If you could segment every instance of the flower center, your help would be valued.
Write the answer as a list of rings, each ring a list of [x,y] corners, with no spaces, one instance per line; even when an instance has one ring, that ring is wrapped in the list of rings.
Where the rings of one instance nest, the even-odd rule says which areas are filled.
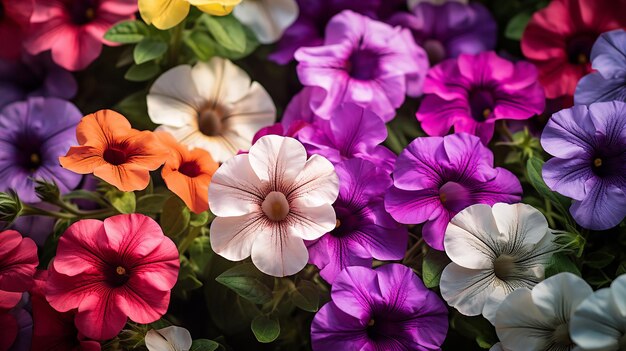
[[[261,206],[262,210],[266,217],[272,221],[281,221],[285,219],[289,213],[290,209],[289,204],[284,194],[276,191],[271,191],[266,197]]]
[[[113,165],[117,166],[126,163],[127,159],[127,157],[126,153],[122,150],[115,148],[109,148],[104,151],[103,155],[103,159],[107,162]]]
[[[570,337],[568,323],[564,323],[559,325],[555,328],[553,336],[553,340],[558,344],[564,346],[570,346],[574,344]]]
[[[590,62],[590,58],[591,50],[596,39],[598,35],[590,33],[583,33],[574,36],[567,41],[566,47],[566,51],[568,59],[571,64],[578,65],[585,65]]]
[[[226,116],[226,112],[224,108],[217,104],[210,103],[204,108],[198,112],[197,122],[199,131],[203,134],[207,136],[217,136],[221,134],[223,130],[223,126],[222,119]]]
[[[67,4],[71,20],[75,24],[79,25],[83,25],[92,21],[95,17],[97,5],[95,0],[72,0]]]
[[[25,167],[31,171],[32,172],[33,172],[38,169],[41,165],[41,158],[38,152],[32,152],[30,156],[26,163]]]
[[[596,150],[597,151],[590,160],[592,173],[599,177],[613,177],[617,176],[620,177],[626,174],[626,153],[622,150],[626,150],[626,146],[612,143],[608,143],[604,140],[599,140],[599,145]]]
[[[427,53],[429,60],[430,64],[433,65],[440,62],[445,59],[446,55],[446,50],[444,46],[441,41],[433,39],[429,39],[423,43],[423,47]]]
[[[181,164],[178,170],[181,173],[191,178],[195,178],[201,174],[201,170],[199,165],[196,162],[192,161],[188,161]]]
[[[455,182],[450,181],[446,183],[439,188],[439,197],[442,204],[447,210],[454,212],[459,212],[467,207],[472,204],[470,191],[460,184]]]
[[[371,50],[366,50],[356,49],[351,55],[349,59],[346,63],[346,70],[351,77],[357,80],[361,80],[365,81],[372,80],[377,74],[379,63],[379,55]]]
[[[493,265],[494,263],[494,272],[497,278],[501,280],[506,280],[511,277],[514,272],[515,268],[515,261],[514,257],[507,255],[501,255],[495,259]]]
[[[354,232],[359,227],[360,219],[361,214],[355,213],[354,209],[346,208],[339,206],[335,206],[335,212],[337,217],[336,221],[336,225],[334,229],[330,232],[330,235],[336,238],[341,238],[349,235]]]
[[[119,287],[127,283],[130,277],[129,273],[127,268],[121,265],[111,265],[105,273],[105,278],[107,283],[112,287]]]
[[[471,114],[473,119],[479,122],[482,122],[486,120],[491,116],[495,102],[494,96],[491,90],[480,87],[481,88],[476,88],[470,91],[469,95],[469,99]]]

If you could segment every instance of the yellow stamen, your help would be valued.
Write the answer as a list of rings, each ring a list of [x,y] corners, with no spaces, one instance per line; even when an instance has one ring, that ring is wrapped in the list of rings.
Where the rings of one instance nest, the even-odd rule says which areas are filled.
[[[32,153],[30,156],[30,162],[33,164],[40,164],[40,158],[38,154],[36,153]]]
[[[602,165],[602,159],[600,158],[596,158],[594,161],[594,166],[597,167],[601,167]]]
[[[491,109],[487,108],[483,110],[483,114],[482,112],[484,118],[488,118],[491,115],[492,111]]]
[[[588,63],[588,59],[586,55],[581,53],[577,57],[577,62],[580,64],[586,64]]]
[[[118,266],[116,269],[116,273],[121,276],[126,275],[126,269],[123,267],[122,266]]]

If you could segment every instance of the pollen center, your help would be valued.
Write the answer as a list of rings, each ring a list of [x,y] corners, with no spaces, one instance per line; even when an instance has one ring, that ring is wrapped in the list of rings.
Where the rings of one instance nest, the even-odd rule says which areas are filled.
[[[199,131],[203,134],[207,136],[217,136],[221,134],[223,130],[224,125],[222,120],[226,115],[226,111],[221,105],[212,103],[208,103],[205,107],[198,112],[197,120],[198,126]]]
[[[289,213],[290,209],[289,204],[284,194],[280,192],[273,191],[268,194],[263,202],[261,207],[263,212],[267,217],[269,219],[273,221],[281,221],[285,219]]]
[[[553,336],[555,343],[559,344],[566,347],[574,344],[570,337],[569,332],[568,323],[564,323],[557,326],[554,331]]]
[[[601,158],[596,158],[593,163],[596,168],[597,166],[597,168],[601,167],[603,163]]]
[[[494,260],[494,272],[497,278],[501,280],[506,280],[513,275],[515,268],[515,261],[514,257],[507,255],[501,255]]]
[[[182,163],[178,169],[179,172],[191,178],[195,178],[201,174],[201,169],[197,162],[192,161],[189,161]]]
[[[116,269],[116,273],[121,276],[126,274],[126,269],[124,267],[120,266],[119,265]]]
[[[117,149],[113,148],[109,148],[104,151],[103,155],[103,159],[107,162],[111,164],[116,166],[119,165],[126,163],[127,159],[126,153],[124,151]]]

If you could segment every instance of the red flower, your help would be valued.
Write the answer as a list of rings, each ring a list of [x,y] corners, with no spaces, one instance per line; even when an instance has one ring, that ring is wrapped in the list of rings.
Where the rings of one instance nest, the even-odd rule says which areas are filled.
[[[522,37],[521,46],[524,55],[539,68],[539,80],[543,86],[548,98],[555,98],[565,95],[573,95],[579,79],[591,71],[589,55],[596,39],[601,33],[614,29],[626,26],[626,1],[620,0],[553,0],[547,7],[535,13],[528,24]]]
[[[8,313],[0,313],[0,351],[6,351],[10,349],[17,337],[18,331],[18,324],[16,318],[12,314]]]
[[[24,38],[29,26],[29,20],[33,10],[33,5],[32,0],[0,0],[0,44],[0,58],[11,59],[18,59],[22,51],[22,45]]]
[[[60,313],[77,309],[75,324],[79,332],[91,339],[104,340],[115,337],[123,328],[128,318],[137,323],[146,324],[158,320],[167,310],[170,297],[170,291],[176,282],[179,268],[179,254],[173,242],[165,236],[157,223],[149,217],[139,214],[127,214],[110,217],[104,220],[82,220],[75,223],[62,235],[58,243],[57,254],[49,271],[49,276],[46,286],[46,297],[51,306]]]
[[[0,233],[0,311],[12,309],[21,299],[22,293],[30,289],[33,283],[33,276],[38,265],[37,248],[35,243],[29,238],[22,238],[21,234],[13,230],[8,230]]]

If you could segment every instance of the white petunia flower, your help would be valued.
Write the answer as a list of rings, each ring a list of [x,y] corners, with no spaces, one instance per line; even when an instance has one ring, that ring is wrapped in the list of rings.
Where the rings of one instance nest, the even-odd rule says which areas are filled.
[[[299,9],[295,0],[245,0],[234,9],[233,14],[238,20],[249,27],[256,35],[260,43],[267,44],[273,43],[280,39],[285,31],[298,18]]]
[[[308,252],[303,240],[315,240],[336,227],[336,216],[332,204],[338,196],[338,178],[331,162],[319,155],[313,155],[307,161],[307,153],[303,145],[295,139],[273,135],[268,135],[259,139],[250,149],[248,154],[240,154],[225,162],[213,176],[209,191],[209,207],[216,216],[210,227],[211,246],[216,253],[232,261],[239,261],[251,256],[256,267],[264,273],[274,276],[285,276],[298,273],[308,262]]]
[[[589,285],[581,278],[571,273],[560,273],[539,283],[531,290],[527,288],[521,288],[514,291],[504,299],[497,311],[495,319],[496,331],[504,349],[510,351],[581,351],[572,341],[569,332],[569,322],[575,310],[593,291]]]
[[[184,328],[175,326],[171,326],[157,330],[152,329],[145,335],[145,344],[149,351],[188,351],[192,345],[192,339],[188,330]]]
[[[626,350],[626,275],[622,275],[612,282],[611,288],[600,289],[586,299],[575,311],[570,324],[570,332],[572,340],[584,351],[619,351]]]
[[[188,65],[180,65],[169,70],[160,76],[152,86],[147,97],[148,113],[153,122],[162,125],[157,129],[169,132],[181,143],[209,151],[216,161],[223,162],[230,158],[240,150],[248,149],[255,134],[258,130],[274,123],[276,111],[273,101],[264,88],[258,82],[252,82],[246,72],[228,60],[216,57],[207,63],[201,62],[192,67]]]
[[[503,348],[502,344],[499,342],[495,344],[488,350],[491,351],[510,351],[510,350]]]
[[[500,302],[515,289],[525,287],[531,288],[544,278],[544,266],[548,263],[555,248],[553,241],[554,236],[551,232],[543,214],[529,205],[497,203],[492,207],[484,204],[473,205],[460,212],[452,219],[447,228],[444,240],[445,252],[452,261],[442,272],[440,287],[443,298],[462,314],[472,316],[482,314],[493,323],[495,313]]]

